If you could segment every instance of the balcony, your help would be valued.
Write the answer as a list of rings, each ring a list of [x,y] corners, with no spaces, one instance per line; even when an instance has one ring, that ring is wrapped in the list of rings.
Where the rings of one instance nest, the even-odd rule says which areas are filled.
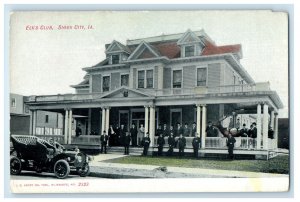
[[[270,86],[268,82],[251,84],[235,85],[228,85],[222,86],[206,87],[184,88],[175,88],[159,89],[161,90],[155,89],[137,89],[139,90],[153,96],[162,96],[185,95],[199,95],[219,93],[230,93],[245,92],[266,91],[270,91]],[[60,94],[56,95],[34,96],[29,96],[27,102],[53,102],[76,101],[85,101],[97,99],[101,98],[105,93],[98,93],[76,94]]]

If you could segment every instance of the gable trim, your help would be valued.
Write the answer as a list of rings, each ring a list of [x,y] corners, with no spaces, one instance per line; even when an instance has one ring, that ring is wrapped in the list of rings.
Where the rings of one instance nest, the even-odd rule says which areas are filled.
[[[195,43],[202,43],[200,44],[205,45],[199,37],[193,32],[189,29],[188,29],[186,33],[177,41],[177,44],[180,45]],[[185,41],[190,35],[194,40],[194,41],[187,42]]]
[[[152,97],[154,96],[140,91],[138,90],[133,89],[125,86],[122,86],[114,90],[107,93],[106,93],[100,97],[100,99],[105,98],[110,95],[113,95],[119,92],[123,92],[121,91],[126,90],[130,92],[130,91],[143,96],[146,97]]]
[[[136,59],[142,54],[145,49],[146,51],[146,47],[154,56],[159,57],[161,56],[155,52],[157,51],[154,51],[152,47],[144,41],[142,41],[134,51],[129,57],[128,60]],[[142,48],[145,48],[140,52],[142,53],[138,54],[138,51]]]

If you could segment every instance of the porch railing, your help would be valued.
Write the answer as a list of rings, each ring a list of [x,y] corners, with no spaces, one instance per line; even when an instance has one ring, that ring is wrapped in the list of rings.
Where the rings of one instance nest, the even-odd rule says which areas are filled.
[[[47,141],[51,138],[55,140],[53,141],[55,141],[61,144],[64,144],[64,136],[62,135],[34,135],[36,136]]]
[[[36,133],[34,134],[41,135],[61,135],[63,134],[63,130],[62,128],[58,128],[42,127],[36,127]]]
[[[92,135],[82,135],[78,137],[74,136],[72,136],[71,141],[72,144],[76,144],[89,145],[100,145],[100,136]]]

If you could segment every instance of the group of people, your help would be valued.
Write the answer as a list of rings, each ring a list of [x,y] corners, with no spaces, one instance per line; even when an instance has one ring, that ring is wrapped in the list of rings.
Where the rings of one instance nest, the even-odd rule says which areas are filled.
[[[190,127],[188,123],[183,124],[185,125],[183,126],[179,123],[177,123],[175,127],[172,125],[171,124],[169,128],[167,125],[168,124],[163,124],[163,126],[160,124],[159,124],[155,134],[156,136],[160,136],[161,133],[163,137],[169,137],[172,133],[174,137],[179,137],[181,133],[184,137],[194,137],[196,133],[196,123],[194,122]]]

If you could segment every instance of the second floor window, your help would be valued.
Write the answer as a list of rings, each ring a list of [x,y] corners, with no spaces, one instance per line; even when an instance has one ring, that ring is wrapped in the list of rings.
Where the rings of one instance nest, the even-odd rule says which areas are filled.
[[[121,86],[128,86],[129,80],[129,75],[127,74],[125,75],[121,75]]]
[[[147,73],[146,77],[147,75],[147,88],[153,88],[153,70],[147,70],[146,73],[147,71],[146,75]]]
[[[112,64],[119,64],[119,55],[112,55]]]
[[[197,71],[197,86],[206,86],[207,70],[206,68],[198,68]]]
[[[103,76],[103,84],[102,88],[103,92],[109,91],[110,85],[110,76]]]
[[[182,86],[182,70],[174,70],[173,73],[173,88],[181,88]]]
[[[195,50],[195,46],[191,45],[193,46],[185,46],[185,57],[188,57],[195,56],[195,52],[194,54]]]
[[[138,88],[144,88],[145,77],[145,73],[144,72],[146,71],[138,71]]]
[[[15,98],[11,98],[11,107],[14,107],[15,109],[16,105],[16,99]]]

